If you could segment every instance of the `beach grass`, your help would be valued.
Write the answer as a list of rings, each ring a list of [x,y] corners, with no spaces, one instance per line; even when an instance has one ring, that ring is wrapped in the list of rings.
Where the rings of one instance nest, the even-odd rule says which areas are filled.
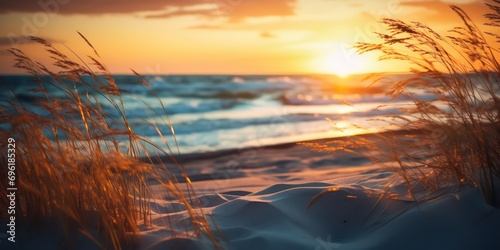
[[[367,77],[373,79],[372,86],[385,86],[387,95],[394,99],[410,100],[405,104],[397,103],[384,105],[398,107],[399,113],[388,115],[380,119],[388,127],[380,127],[381,131],[396,130],[400,132],[377,133],[373,136],[366,137],[354,136],[349,139],[334,139],[325,144],[317,143],[300,143],[317,151],[350,151],[365,154],[374,162],[394,171],[408,187],[408,196],[416,201],[426,196],[415,196],[415,187],[424,188],[428,192],[433,193],[445,187],[471,185],[480,189],[486,202],[490,205],[499,206],[498,191],[500,187],[496,187],[500,174],[500,65],[497,59],[500,49],[491,45],[491,39],[496,46],[500,41],[498,30],[500,23],[500,1],[496,0],[486,4],[491,12],[483,15],[490,21],[482,26],[477,26],[464,10],[451,4],[450,9],[463,21],[463,25],[452,29],[444,36],[420,22],[407,22],[400,20],[387,18],[380,20],[387,28],[385,33],[377,33],[380,43],[358,43],[355,47],[359,53],[377,52],[381,55],[379,60],[399,60],[412,64],[412,69],[407,78],[395,81],[385,74],[381,73],[372,74]],[[420,100],[420,93],[432,94],[435,98],[431,100]],[[390,196],[391,188],[395,186],[392,180],[381,197]],[[313,202],[330,191],[326,190],[312,200]]]
[[[500,1],[496,0],[486,4],[491,12],[484,15],[490,22],[480,27],[461,8],[452,5],[450,12],[454,12],[462,21],[462,25],[454,28],[444,35],[421,23],[385,18],[380,21],[387,27],[386,32],[377,34],[381,42],[377,43],[358,43],[356,47],[360,53],[377,52],[381,53],[380,60],[398,60],[409,62],[413,68],[411,77],[394,82],[387,93],[393,98],[403,96],[412,101],[410,105],[400,109],[401,113],[386,118],[391,124],[402,130],[425,131],[414,135],[408,140],[387,136],[377,140],[373,147],[380,150],[385,159],[378,159],[384,162],[396,162],[399,167],[395,169],[403,178],[411,189],[417,182],[432,190],[451,185],[472,185],[480,188],[487,203],[495,206],[495,192],[494,179],[500,177],[500,65],[498,61],[498,29],[500,25]],[[435,99],[427,101],[419,100],[417,90],[435,95]]]
[[[161,184],[168,196],[184,205],[189,216],[192,226],[186,228],[186,234],[197,236],[205,233],[217,247],[217,240],[209,228],[204,212],[191,204],[197,204],[196,196],[181,163],[169,165],[161,162],[161,156],[168,155],[175,161],[175,145],[171,146],[160,131],[159,126],[171,127],[164,107],[162,124],[150,123],[164,140],[165,145],[157,145],[135,133],[128,120],[121,89],[108,70],[94,47],[83,35],[79,34],[94,53],[84,59],[67,47],[64,53],[44,39],[33,37],[29,39],[44,47],[54,64],[46,66],[33,60],[22,51],[14,48],[8,51],[15,56],[15,67],[22,69],[32,76],[39,88],[28,90],[40,97],[28,105],[11,89],[13,100],[0,105],[1,147],[5,149],[9,138],[14,138],[16,146],[16,170],[17,204],[15,213],[17,220],[35,224],[45,219],[58,219],[65,230],[64,248],[73,248],[78,242],[71,241],[75,234],[82,234],[104,249],[132,248],[137,242],[140,224],[150,225],[152,212],[150,202],[154,199],[149,185],[153,181]],[[187,187],[183,189],[171,169],[176,168],[181,174]],[[150,87],[147,79],[134,72],[146,89]],[[7,158],[7,150],[0,152],[3,163]],[[1,195],[5,197],[6,182],[2,182]],[[7,179],[7,170],[0,172],[1,179]],[[1,207],[8,207],[7,199],[1,199]],[[7,217],[6,210],[1,210],[1,217]],[[103,107],[111,107],[112,114]],[[175,137],[174,130],[170,129]]]

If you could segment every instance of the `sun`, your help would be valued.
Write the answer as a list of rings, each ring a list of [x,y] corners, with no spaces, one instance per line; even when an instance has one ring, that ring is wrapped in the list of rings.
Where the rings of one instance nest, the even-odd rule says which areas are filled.
[[[351,75],[351,74],[362,73],[366,70],[366,63],[365,59],[360,55],[354,51],[345,49],[347,50],[339,50],[329,54],[325,55],[319,57],[315,64],[317,70],[322,73],[334,74],[340,77],[345,77]]]

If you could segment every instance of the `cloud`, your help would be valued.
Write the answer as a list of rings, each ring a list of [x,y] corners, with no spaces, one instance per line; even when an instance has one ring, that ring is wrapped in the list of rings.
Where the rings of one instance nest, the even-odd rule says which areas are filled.
[[[10,52],[5,49],[0,49],[0,56],[11,55],[12,55]]]
[[[171,18],[181,16],[196,16],[213,17],[217,17],[218,13],[216,9],[212,9],[212,10],[208,9],[196,10],[186,10],[180,9],[180,10],[165,12],[165,13],[150,15],[146,15],[145,18]]]
[[[11,36],[13,37],[3,36],[5,37],[0,37],[0,46],[15,46],[23,44],[36,43],[36,42],[29,38],[30,37],[22,36]],[[41,38],[51,43],[60,43],[61,41],[54,40],[49,38]]]
[[[263,31],[260,33],[260,37],[263,38],[274,38],[277,37],[273,34],[267,31]]]
[[[267,0],[143,0],[139,1],[135,0],[89,0],[85,1],[65,0],[43,0],[39,1],[25,0],[18,0],[14,1],[7,1],[0,6],[0,14],[12,12],[50,12],[68,15],[69,14],[83,14],[87,15],[110,14],[125,14],[149,11],[168,11],[162,14],[145,16],[149,18],[171,18],[186,15],[195,15],[213,17],[216,11],[220,15],[228,18],[233,21],[237,21],[249,17],[278,16],[288,16],[294,14],[294,5],[297,0],[275,0],[271,1]],[[213,5],[213,9],[202,9],[195,10],[189,9],[205,5]]]
[[[271,1],[267,0],[239,0],[240,4],[231,6],[225,9],[221,8],[229,18],[233,21],[238,21],[245,18],[250,17],[280,16],[291,16],[295,15],[295,0],[275,0]]]
[[[168,7],[182,7],[193,6],[210,2],[209,0],[143,0],[139,1],[135,0],[89,0],[85,1],[65,0],[43,0],[39,1],[27,0],[17,0],[3,3],[0,7],[0,13],[13,12],[34,12],[41,11],[56,12],[60,14],[98,14],[121,13],[131,13],[145,11],[156,11],[164,9]]]
[[[475,1],[445,0],[441,1],[435,0],[417,0],[415,1],[410,1],[399,3],[405,7],[414,7],[424,9],[419,19],[427,20],[438,23],[453,23],[457,20],[451,8],[450,9],[450,5],[455,5],[463,9],[474,21],[478,21],[479,25],[479,21],[484,20],[483,15],[489,11],[483,2],[484,1]]]
[[[197,29],[214,30],[218,30],[223,29],[223,27],[218,25],[196,25],[188,27],[188,29]]]

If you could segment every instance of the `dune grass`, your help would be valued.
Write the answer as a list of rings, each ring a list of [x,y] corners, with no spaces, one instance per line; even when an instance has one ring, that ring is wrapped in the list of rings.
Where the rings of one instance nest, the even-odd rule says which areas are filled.
[[[162,150],[170,147],[165,140],[166,145],[156,145],[135,133],[128,121],[121,88],[101,61],[100,56],[90,42],[80,34],[94,53],[85,60],[66,47],[68,53],[64,54],[48,41],[35,37],[30,39],[42,45],[53,60],[53,65],[45,66],[35,61],[18,49],[9,50],[15,57],[15,67],[23,69],[32,76],[39,87],[30,91],[41,96],[29,105],[16,97],[20,94],[2,87],[3,91],[11,91],[13,100],[0,106],[0,146],[6,148],[7,138],[11,137],[16,140],[17,203],[16,220],[36,223],[47,218],[59,219],[66,232],[64,248],[72,248],[72,237],[77,233],[83,234],[104,249],[132,248],[136,243],[139,223],[150,224],[152,195],[149,185],[152,180],[161,183],[168,195],[185,206],[193,228],[186,228],[186,233],[197,236],[205,233],[217,247],[217,240],[211,232],[203,211],[191,205],[196,204],[196,196],[182,165],[168,166],[159,160],[161,155],[175,155],[172,151]],[[184,192],[170,168],[179,168],[185,179],[188,191]],[[162,117],[166,117],[161,124],[151,124],[164,139],[158,126],[171,127],[164,107]],[[2,164],[1,179],[7,180],[6,166]],[[7,160],[6,150],[1,150],[2,163]],[[2,181],[1,195],[5,197],[6,183]],[[7,207],[7,199],[1,199],[1,207]],[[148,81],[142,77],[142,85],[149,87]],[[104,106],[111,107],[113,114],[105,111]],[[6,217],[6,210],[2,209],[1,216]],[[58,94],[54,96],[55,88]]]
[[[401,109],[401,103],[393,104],[401,111],[397,114],[388,115],[381,119],[389,126],[380,129],[385,130],[398,130],[399,132],[380,133],[368,137],[355,136],[348,140],[332,140],[326,144],[304,143],[314,150],[331,152],[338,151],[353,151],[364,154],[374,161],[397,173],[408,187],[408,195],[416,201],[415,187],[422,187],[432,193],[446,187],[453,186],[470,185],[480,188],[485,201],[490,205],[498,206],[500,187],[494,187],[500,176],[500,65],[497,59],[500,49],[489,44],[493,41],[496,46],[500,41],[499,31],[500,23],[500,0],[495,0],[491,3],[485,3],[491,12],[484,15],[490,21],[479,28],[465,11],[456,6],[450,6],[451,10],[463,20],[463,25],[452,29],[445,37],[422,23],[385,18],[380,22],[387,26],[386,33],[377,33],[381,43],[358,43],[355,47],[359,53],[376,52],[381,53],[380,60],[398,60],[409,62],[413,67],[408,78],[394,82],[384,74],[372,74],[373,86],[390,83],[385,93],[394,99],[400,97],[410,101]],[[381,197],[391,197],[391,189],[394,183],[389,183]],[[419,96],[422,92],[436,96],[433,100],[421,100]],[[326,190],[314,198],[312,202],[330,191]]]
[[[411,140],[389,137],[382,138],[374,146],[385,153],[386,159],[397,163],[398,171],[410,187],[416,182],[425,184],[427,188],[434,190],[453,184],[467,184],[479,187],[488,203],[495,206],[495,195],[494,178],[500,177],[500,65],[497,59],[498,53],[498,45],[500,21],[500,1],[496,0],[486,4],[491,12],[484,16],[490,21],[483,26],[477,26],[464,10],[456,6],[450,6],[451,10],[463,21],[462,25],[454,28],[446,35],[442,35],[420,22],[407,22],[387,18],[380,21],[387,26],[386,32],[377,34],[382,42],[376,43],[360,43],[355,46],[360,53],[376,51],[381,53],[380,60],[400,60],[411,63],[413,74],[406,79],[394,82],[387,93],[393,98],[403,95],[411,101],[412,105],[402,109],[400,114],[386,118],[402,130],[425,131],[414,135]],[[421,101],[417,96],[418,90],[433,94],[437,98],[429,101]]]

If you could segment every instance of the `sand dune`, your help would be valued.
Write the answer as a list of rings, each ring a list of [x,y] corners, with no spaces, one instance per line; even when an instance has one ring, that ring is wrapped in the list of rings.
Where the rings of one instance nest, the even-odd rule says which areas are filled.
[[[437,193],[430,193],[423,191],[415,193],[421,201],[416,203],[409,197],[407,189],[394,174],[372,163],[369,159],[358,154],[342,152],[333,153],[313,152],[305,147],[293,144],[223,153],[205,158],[184,158],[185,166],[193,180],[193,185],[198,193],[202,207],[213,220],[213,231],[220,231],[221,245],[226,249],[310,249],[321,250],[344,249],[500,249],[500,210],[485,204],[479,190],[469,187],[450,187]],[[143,240],[140,246],[144,249],[213,249],[208,239],[165,239],[172,232],[160,230],[168,215],[182,222],[187,220],[182,208],[158,199],[152,207],[156,212],[155,226],[142,230]],[[380,198],[389,182],[395,184],[385,198]],[[312,199],[326,189],[330,190],[311,204]],[[214,166],[208,171],[206,165]]]

